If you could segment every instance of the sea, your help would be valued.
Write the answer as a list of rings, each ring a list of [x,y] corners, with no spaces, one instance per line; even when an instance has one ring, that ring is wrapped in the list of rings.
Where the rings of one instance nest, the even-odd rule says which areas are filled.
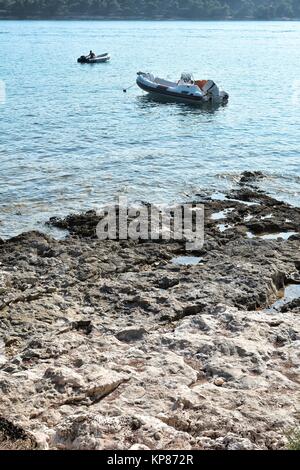
[[[208,22],[186,21],[0,21],[0,237],[5,239],[29,230],[49,230],[44,223],[51,217],[92,209],[113,201],[121,195],[135,202],[171,203],[192,200],[198,194],[223,193],[237,186],[242,171],[262,171],[266,177],[259,182],[259,187],[276,198],[300,207],[300,22],[212,21]],[[211,79],[230,95],[228,105],[215,108],[201,108],[185,104],[154,101],[135,85],[137,71],[151,72],[160,77],[178,81],[182,72],[192,73],[195,79]],[[103,64],[83,65],[76,63],[79,56],[91,50],[99,53],[110,52],[112,61]]]

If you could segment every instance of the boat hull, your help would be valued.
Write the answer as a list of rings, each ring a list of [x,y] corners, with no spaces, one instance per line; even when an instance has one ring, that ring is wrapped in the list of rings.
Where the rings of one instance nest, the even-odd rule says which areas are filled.
[[[200,90],[199,87],[191,86],[179,86],[175,83],[164,80],[151,78],[151,74],[145,74],[139,71],[136,81],[137,85],[151,97],[156,98],[164,98],[164,101],[173,101],[203,106],[204,105],[219,105],[226,104],[229,98],[228,94],[224,92],[220,92],[218,96],[213,96]],[[176,90],[178,87],[179,91]]]
[[[83,64],[89,64],[104,63],[110,61],[110,57],[111,58],[109,54],[105,54],[101,55],[91,59],[89,59],[84,56],[78,58],[77,62]]]
[[[153,86],[149,86],[141,81],[137,77],[137,84],[141,89],[149,94],[149,96],[152,96],[156,98],[165,98],[169,100],[173,101],[203,105],[205,102],[202,97],[189,96],[167,90],[166,87],[159,86],[155,87]]]

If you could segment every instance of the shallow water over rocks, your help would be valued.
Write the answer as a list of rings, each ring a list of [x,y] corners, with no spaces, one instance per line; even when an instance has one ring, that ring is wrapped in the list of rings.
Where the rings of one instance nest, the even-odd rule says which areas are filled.
[[[274,313],[279,311],[286,305],[295,300],[300,299],[300,284],[291,284],[287,286],[280,292],[281,296],[281,297],[268,308],[265,310],[270,313]]]
[[[171,262],[177,265],[181,265],[185,266],[192,265],[190,266],[197,265],[204,259],[202,257],[190,256],[180,256],[172,259]]]
[[[257,235],[256,235],[251,232],[247,232],[247,237],[252,239],[253,238],[257,238],[265,240],[275,240],[280,239],[287,240],[291,237],[294,236],[299,235],[299,232],[291,231],[288,232],[272,233]]]

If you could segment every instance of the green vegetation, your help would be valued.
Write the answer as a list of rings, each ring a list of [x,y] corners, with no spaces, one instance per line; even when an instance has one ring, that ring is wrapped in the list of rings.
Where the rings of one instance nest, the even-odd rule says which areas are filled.
[[[287,437],[288,437],[288,442],[287,449],[290,450],[300,450],[300,429],[296,429],[289,433]]]
[[[182,19],[263,19],[286,18],[300,18],[300,0],[0,0],[0,18],[10,17],[21,18],[45,18],[84,17],[128,18],[167,19],[177,18]]]

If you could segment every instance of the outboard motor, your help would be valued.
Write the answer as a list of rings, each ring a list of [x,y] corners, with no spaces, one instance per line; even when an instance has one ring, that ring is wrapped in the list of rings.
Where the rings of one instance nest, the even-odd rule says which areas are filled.
[[[217,85],[212,80],[208,80],[204,86],[203,87],[203,92],[207,95],[211,97],[212,97],[213,101],[215,99],[219,99],[220,95],[219,89]]]
[[[86,56],[83,55],[77,59],[77,62],[80,63],[85,63],[87,59],[86,60]]]

